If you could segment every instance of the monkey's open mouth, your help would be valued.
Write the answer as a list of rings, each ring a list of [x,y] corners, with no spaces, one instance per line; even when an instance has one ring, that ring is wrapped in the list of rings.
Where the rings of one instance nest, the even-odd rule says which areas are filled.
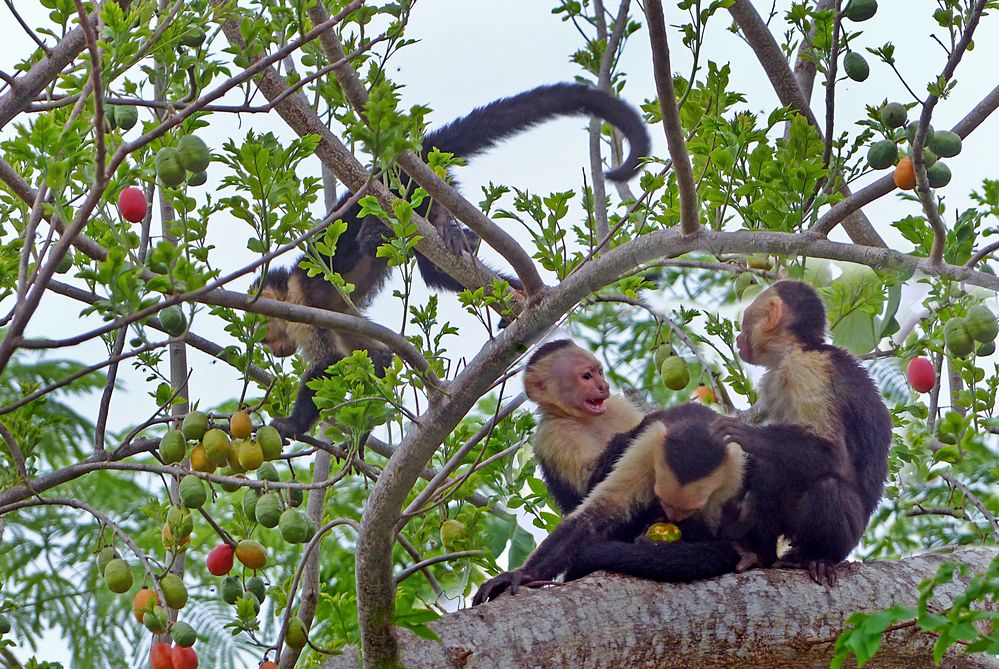
[[[583,400],[585,405],[593,414],[601,414],[606,411],[605,398],[597,398],[591,399]]]

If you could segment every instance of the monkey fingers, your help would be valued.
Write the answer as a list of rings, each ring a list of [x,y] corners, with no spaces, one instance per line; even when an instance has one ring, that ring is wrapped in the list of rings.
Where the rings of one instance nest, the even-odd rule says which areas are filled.
[[[743,547],[736,544],[735,547],[739,555],[739,561],[734,570],[737,573],[741,573],[757,567],[764,567],[763,563],[758,554]]]
[[[810,560],[807,564],[808,571],[811,578],[817,584],[832,587],[836,586],[837,576],[837,570],[836,563],[826,560]]]
[[[505,572],[488,580],[480,586],[473,598],[472,605],[475,606],[495,599],[508,589],[511,595],[516,595],[521,585],[533,583],[536,579],[521,570],[515,570],[510,572]]]
[[[717,441],[738,443],[745,451],[749,452],[756,440],[755,429],[745,423],[740,419],[728,417],[718,417],[714,422],[711,428],[711,437]]]

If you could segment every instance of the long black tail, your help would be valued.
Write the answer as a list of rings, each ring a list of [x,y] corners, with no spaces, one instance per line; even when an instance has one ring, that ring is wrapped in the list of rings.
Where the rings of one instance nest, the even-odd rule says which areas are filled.
[[[684,542],[665,543],[637,542],[633,543],[613,541],[598,542],[587,545],[578,552],[565,576],[566,581],[575,580],[600,569],[662,582],[686,582],[710,578],[734,571],[739,561],[739,555],[731,541],[710,540],[701,542]]]
[[[424,151],[428,152],[433,148],[464,157],[470,157],[493,146],[503,139],[555,117],[587,114],[599,117],[617,127],[628,139],[630,152],[626,160],[617,168],[606,173],[607,178],[616,181],[624,181],[637,174],[640,158],[650,153],[650,139],[644,120],[633,107],[605,92],[582,84],[560,83],[540,87],[492,102],[427,134],[424,141]]]

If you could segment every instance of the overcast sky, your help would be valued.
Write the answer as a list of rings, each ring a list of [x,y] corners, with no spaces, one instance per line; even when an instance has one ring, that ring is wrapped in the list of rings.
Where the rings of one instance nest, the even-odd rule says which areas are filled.
[[[554,3],[535,0],[422,0],[416,4],[407,37],[421,40],[393,57],[389,71],[394,79],[406,85],[402,92],[404,105],[424,104],[433,108],[429,121],[434,127],[491,100],[547,83],[571,80],[582,73],[569,56],[582,45],[574,28],[549,11]],[[475,159],[459,174],[464,194],[475,203],[481,198],[480,186],[490,181],[525,188],[540,194],[571,189],[580,193],[583,169],[588,169],[586,120],[573,119],[546,124]],[[875,47],[891,40],[897,47],[898,67],[921,96],[926,83],[941,70],[947,56],[929,37],[935,26],[929,18],[937,3],[930,0],[882,0],[880,14],[862,26],[866,30],[853,47]],[[941,101],[933,120],[936,128],[950,128],[995,85],[999,46],[995,17],[984,19],[974,52],[968,53],[957,74],[958,85],[949,100]],[[724,11],[713,20],[705,53],[708,59],[733,66],[732,88],[747,95],[747,109],[765,115],[778,103],[760,67],[744,42],[725,30],[731,22]],[[945,220],[953,222],[953,212],[969,203],[968,194],[985,177],[995,178],[994,152],[999,143],[999,124],[994,117],[976,131],[959,157],[948,161],[955,176],[944,192],[950,205]],[[842,85],[837,102],[838,133],[844,125],[863,118],[863,104],[877,104],[884,98],[908,102],[910,98],[889,68],[869,57],[872,73],[867,82]],[[191,352],[193,396],[209,406],[239,393],[240,384],[235,374],[221,363],[208,366],[205,356]],[[621,68],[630,74],[622,97],[636,105],[654,96],[647,32],[643,30],[632,36]],[[121,376],[122,391],[115,396],[110,424],[115,429],[131,425],[154,409],[140,374],[124,365]],[[46,299],[27,334],[63,337],[89,328],[91,324],[73,318],[80,306],[57,299]],[[227,137],[240,137],[250,128],[274,131],[289,139],[292,135],[275,116],[213,117],[212,127],[198,133],[216,150]],[[246,225],[222,214],[209,223],[209,240],[226,250],[215,258],[232,262],[229,271],[252,257],[245,247]],[[9,73],[31,51],[32,43],[14,24],[6,7],[0,9],[4,38],[0,43],[0,69]],[[865,209],[878,231],[904,251],[908,249],[889,228],[890,222],[919,211],[914,203],[902,203],[894,194]],[[399,325],[398,304],[387,289],[370,314],[393,329]],[[470,332],[482,333],[453,297],[443,296],[444,317]],[[106,358],[102,345],[92,343],[56,353],[90,362]],[[669,35],[674,70],[686,74],[691,61],[674,29]],[[44,25],[46,11],[33,1],[14,0],[14,5],[32,26]],[[482,342],[477,337],[465,337],[459,345],[455,337],[448,343],[458,355],[473,355]],[[651,127],[656,155],[666,155],[660,126]],[[674,24],[685,20],[672,2],[666,4],[667,21]],[[198,333],[221,337],[219,328],[205,328],[210,317],[200,319]],[[214,165],[202,193],[210,193],[221,171]],[[318,161],[312,159],[303,173],[319,174]],[[97,397],[79,408],[94,415]],[[812,100],[820,101],[824,90],[817,85]],[[527,245],[527,234],[514,229],[516,236]],[[813,105],[820,120],[824,105]],[[10,128],[0,130],[0,138],[9,137]],[[782,13],[791,2],[777,2]],[[763,12],[771,3],[756,2]]]

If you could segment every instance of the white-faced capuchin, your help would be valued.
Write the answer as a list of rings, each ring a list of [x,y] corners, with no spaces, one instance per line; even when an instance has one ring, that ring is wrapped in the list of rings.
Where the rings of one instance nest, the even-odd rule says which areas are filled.
[[[712,577],[734,570],[741,556],[732,540],[717,538],[725,516],[736,514],[743,483],[744,454],[736,444],[723,444],[714,439],[710,428],[719,415],[702,404],[686,404],[648,414],[636,428],[613,438],[602,463],[598,463],[593,474],[600,476],[603,466],[611,461],[613,469],[537,548],[520,569],[498,575],[480,586],[473,599],[473,606],[493,599],[508,589],[514,595],[522,584],[550,580],[565,572],[569,581],[598,569],[608,569],[662,581],[681,582]],[[658,545],[632,541],[650,524],[665,517],[679,525],[683,541]]]
[[[564,83],[539,87],[517,95],[495,101],[427,134],[423,142],[423,158],[434,148],[465,158],[478,154],[510,136],[556,117],[587,114],[601,118],[622,132],[629,142],[629,155],[622,165],[606,174],[610,180],[624,181],[637,174],[641,158],[651,150],[649,137],[643,118],[633,107],[603,91],[583,85]],[[372,342],[359,343],[341,335],[318,333],[306,326],[296,328],[281,320],[271,318],[265,342],[276,356],[290,355],[298,349],[310,365],[300,387],[291,416],[273,423],[287,437],[308,432],[319,417],[310,391],[305,384],[356,348],[368,348],[377,366],[388,364],[392,356]],[[385,225],[374,216],[360,218],[360,205],[354,204],[344,216],[348,228],[339,238],[329,265],[356,287],[350,299],[357,308],[364,308],[376,296],[390,273],[386,259],[375,254],[386,233]],[[297,263],[291,268],[271,269],[264,280],[262,295],[269,298],[346,313],[348,306],[337,291],[320,276],[310,277]],[[435,226],[448,246],[457,254],[472,252],[478,245],[478,236],[459,225],[444,208],[425,200],[416,210]],[[418,252],[416,258],[421,274],[429,287],[459,293],[465,287]],[[517,279],[500,274],[515,288],[521,288]],[[351,194],[345,193],[337,206],[341,205]]]
[[[826,314],[821,299],[810,285],[796,281],[780,281],[759,295],[745,312],[736,346],[743,361],[766,367],[758,406],[766,424],[757,427],[736,419],[719,419],[712,428],[715,440],[722,442],[736,441],[749,456],[757,472],[750,484],[746,512],[754,523],[749,549],[754,550],[763,566],[774,562],[775,538],[782,534],[791,544],[791,552],[781,558],[784,564],[806,568],[815,582],[835,585],[835,568],[858,543],[883,492],[892,424],[888,410],[870,377],[853,356],[841,348],[825,343]]]
[[[564,516],[574,510],[595,484],[590,482],[598,465],[615,435],[629,431],[641,422],[644,416],[643,412],[623,395],[611,395],[600,362],[593,354],[566,338],[546,343],[538,348],[527,364],[524,380],[526,395],[538,405],[540,419],[534,434],[533,451],[549,491]],[[613,466],[615,458],[600,468],[599,479],[603,479]]]

